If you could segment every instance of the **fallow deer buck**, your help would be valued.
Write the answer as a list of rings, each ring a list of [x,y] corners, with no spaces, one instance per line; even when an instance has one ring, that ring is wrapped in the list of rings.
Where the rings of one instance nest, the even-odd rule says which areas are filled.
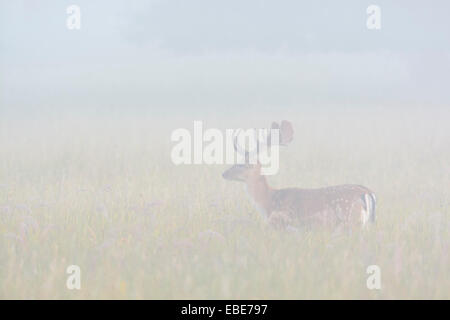
[[[334,227],[341,226],[365,226],[369,222],[375,222],[375,211],[376,199],[374,193],[369,189],[363,186],[350,184],[333,186],[316,189],[306,189],[296,188],[274,189],[269,186],[264,175],[261,175],[261,165],[258,160],[255,164],[250,164],[248,151],[244,150],[246,159],[245,164],[236,164],[223,173],[223,179],[245,182],[247,190],[257,209],[272,226],[279,227],[286,227],[291,224],[296,224],[309,227],[316,226]],[[274,122],[271,129],[279,129],[279,145],[285,145],[293,140],[293,131],[291,123],[283,120],[280,125]],[[239,153],[236,136],[234,142],[234,148]],[[266,146],[271,147],[269,138]]]

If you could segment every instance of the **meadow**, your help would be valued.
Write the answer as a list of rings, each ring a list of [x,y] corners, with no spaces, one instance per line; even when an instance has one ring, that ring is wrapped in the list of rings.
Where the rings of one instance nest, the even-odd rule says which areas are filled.
[[[345,183],[363,184],[375,191],[378,200],[376,225],[369,229],[338,235],[319,230],[279,231],[268,226],[254,209],[239,183],[225,181],[221,176],[227,165],[174,165],[169,158],[171,149],[170,132],[179,127],[192,128],[194,117],[135,115],[96,116],[66,115],[0,119],[0,298],[39,299],[365,299],[450,299],[450,293],[450,193],[450,113],[447,108],[422,108],[406,109],[383,108],[268,112],[256,115],[208,117],[206,126],[224,128],[267,126],[273,120],[289,119],[294,125],[295,137],[291,145],[280,150],[280,173],[268,178],[271,186],[312,188]],[[66,269],[70,264],[81,267],[81,290],[68,290]],[[368,265],[379,265],[381,272],[381,290],[369,290],[366,285]]]

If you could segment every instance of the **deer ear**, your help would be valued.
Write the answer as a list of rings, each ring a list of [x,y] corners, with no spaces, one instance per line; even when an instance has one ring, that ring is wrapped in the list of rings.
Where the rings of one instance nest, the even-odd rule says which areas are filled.
[[[280,145],[284,145],[292,141],[293,139],[293,133],[294,133],[292,125],[289,121],[284,120],[281,122],[280,131]]]

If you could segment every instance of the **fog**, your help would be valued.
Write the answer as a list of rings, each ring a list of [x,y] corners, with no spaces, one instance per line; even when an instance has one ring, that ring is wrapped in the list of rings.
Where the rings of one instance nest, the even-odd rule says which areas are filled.
[[[0,299],[444,299],[449,299],[450,179],[450,91],[449,1],[247,1],[39,0],[0,0],[0,254]],[[276,175],[262,175],[262,161],[235,165],[205,161],[207,148],[226,141],[226,133],[240,129],[280,127],[280,148],[274,147],[276,139],[263,139],[276,154]],[[172,137],[175,132],[186,132],[185,154],[194,155],[194,163],[173,161],[177,143]],[[373,3],[381,8],[381,30],[368,30],[366,9]],[[67,7],[76,4],[81,10],[81,30],[69,30]],[[369,286],[373,266],[382,271],[378,289]],[[81,270],[80,286],[72,288],[72,266]],[[217,133],[217,142],[205,133],[210,129]],[[196,130],[196,120],[204,130]]]
[[[91,110],[110,110],[164,113],[170,110],[193,112],[226,112],[230,110],[293,109],[345,106],[364,108],[382,105],[390,108],[420,106],[447,106],[450,100],[447,84],[450,76],[450,56],[449,52],[450,24],[448,17],[450,6],[446,1],[396,1],[376,1],[381,10],[381,30],[368,30],[366,24],[368,3],[357,1],[324,1],[318,2],[276,1],[135,1],[131,3],[123,1],[2,1],[0,5],[0,109],[1,114],[18,113],[22,115],[65,110],[82,113]],[[69,30],[66,26],[66,8],[73,3],[81,8],[81,30]]]

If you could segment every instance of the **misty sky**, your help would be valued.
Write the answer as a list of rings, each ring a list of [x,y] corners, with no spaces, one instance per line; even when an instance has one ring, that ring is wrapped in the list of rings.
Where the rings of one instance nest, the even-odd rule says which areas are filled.
[[[450,101],[450,94],[447,89],[450,78],[450,3],[446,1],[237,1],[196,1],[124,1],[102,0],[54,1],[0,0],[0,108],[4,111],[9,109],[70,108],[76,107],[155,108],[210,108],[258,106],[267,107],[300,107],[325,104],[355,104],[360,105],[425,103],[447,105]],[[366,9],[371,3],[381,6],[381,31],[371,31],[366,28]],[[67,8],[71,3],[81,7],[81,31],[71,31],[66,28]]]

